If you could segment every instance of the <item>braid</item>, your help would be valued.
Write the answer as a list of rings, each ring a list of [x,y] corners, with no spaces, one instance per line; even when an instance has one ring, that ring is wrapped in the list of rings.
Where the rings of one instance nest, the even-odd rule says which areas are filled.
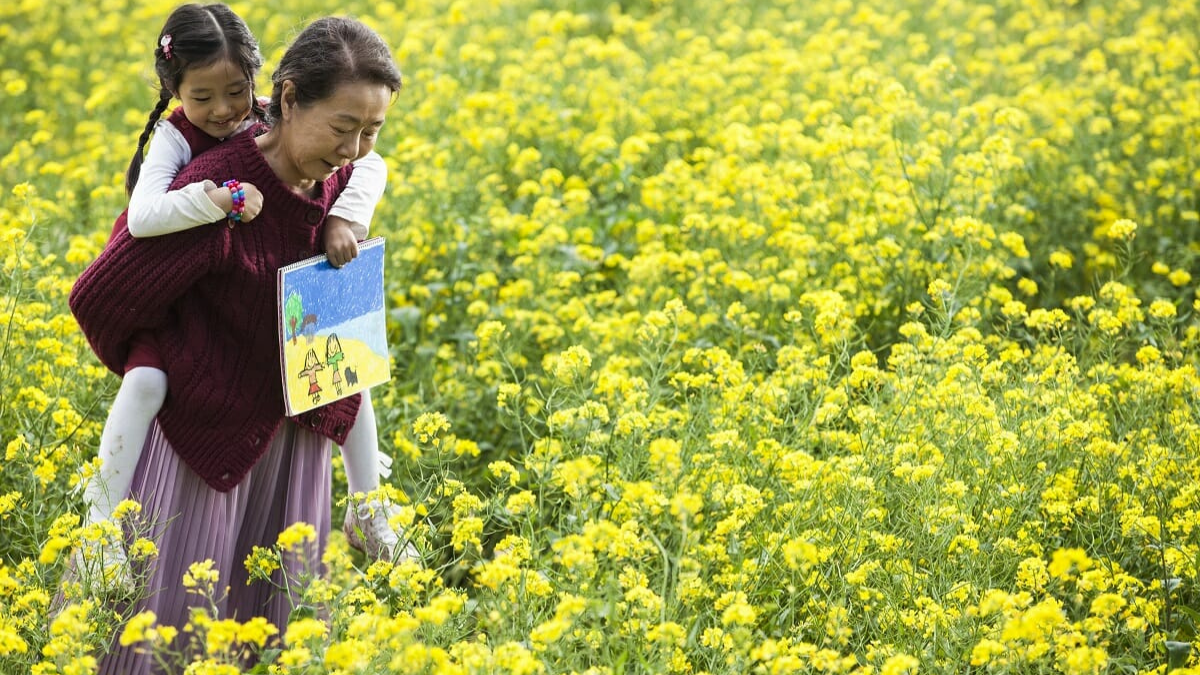
[[[131,195],[132,191],[138,180],[143,159],[143,151],[156,124],[168,106],[172,97],[171,93],[163,87],[160,91],[160,99],[150,114],[148,121],[140,137],[136,151],[127,170],[126,179],[126,188],[127,196]]]

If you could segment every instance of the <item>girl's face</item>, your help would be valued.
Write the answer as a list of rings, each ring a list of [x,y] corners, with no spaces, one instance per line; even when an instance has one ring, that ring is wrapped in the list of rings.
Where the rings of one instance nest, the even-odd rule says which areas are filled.
[[[284,183],[301,184],[310,181],[324,181],[340,168],[363,157],[373,149],[391,101],[391,92],[385,85],[362,82],[355,82],[339,85],[329,97],[306,106],[295,103],[295,91],[291,81],[284,81],[281,102],[280,140],[284,163],[275,169]]]
[[[183,73],[178,91],[176,95],[182,102],[185,114],[190,123],[214,138],[223,139],[231,135],[250,113],[253,94],[253,90],[243,71],[229,60],[220,60],[210,65],[190,68]]]

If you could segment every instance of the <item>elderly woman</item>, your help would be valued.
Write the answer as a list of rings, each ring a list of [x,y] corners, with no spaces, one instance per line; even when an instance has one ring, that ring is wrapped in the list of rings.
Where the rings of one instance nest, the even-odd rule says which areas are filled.
[[[275,125],[238,135],[193,160],[176,178],[175,186],[211,180],[218,185],[232,177],[258,186],[264,197],[262,210],[252,224],[214,224],[159,238],[135,241],[123,230],[77,282],[70,299],[71,308],[102,363],[117,371],[124,362],[131,335],[148,330],[166,360],[169,396],[146,440],[130,493],[154,525],[159,554],[146,571],[149,595],[137,609],[154,611],[162,625],[184,626],[190,605],[198,602],[179,583],[191,564],[210,559],[230,593],[218,604],[218,612],[241,621],[260,615],[282,628],[295,601],[263,582],[248,585],[244,560],[255,546],[270,547],[284,529],[299,521],[316,526],[316,544],[304,549],[290,567],[317,571],[330,528],[330,441],[343,442],[361,405],[359,397],[346,398],[295,418],[284,418],[276,327],[276,270],[317,253],[327,211],[345,186],[354,162],[371,150],[402,78],[383,39],[358,21],[328,17],[312,23],[293,41],[274,74],[270,112]],[[153,660],[131,648],[119,648],[103,661],[101,673],[150,673]]]

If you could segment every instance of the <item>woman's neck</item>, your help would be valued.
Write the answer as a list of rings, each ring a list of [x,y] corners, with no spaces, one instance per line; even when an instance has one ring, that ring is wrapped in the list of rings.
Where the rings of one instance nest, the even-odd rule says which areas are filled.
[[[296,168],[296,164],[290,160],[283,145],[281,135],[274,129],[256,138],[256,142],[268,165],[282,183],[297,193],[310,197],[316,188],[316,181],[303,178]]]

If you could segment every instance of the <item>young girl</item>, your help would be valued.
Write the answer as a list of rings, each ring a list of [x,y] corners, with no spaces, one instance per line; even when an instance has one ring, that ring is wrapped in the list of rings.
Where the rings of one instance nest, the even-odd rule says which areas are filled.
[[[168,192],[178,172],[196,155],[265,120],[265,110],[254,94],[254,81],[262,63],[257,44],[245,23],[224,4],[186,5],[177,8],[166,20],[155,51],[155,67],[160,83],[160,97],[141,136],[127,175],[126,188],[131,193],[126,222],[131,236],[153,237],[223,221],[230,227],[253,226],[252,222],[262,208],[263,198],[255,185],[231,180],[219,187],[210,181],[193,183]],[[105,521],[128,492],[148,431],[167,394],[165,367],[152,340],[145,333],[132,340],[122,383],[113,403],[99,443],[100,470],[85,486],[89,522]],[[367,226],[386,183],[386,164],[374,151],[356,163],[349,183],[329,212],[322,241],[331,264],[339,268],[357,256],[357,241],[366,237]],[[365,391],[359,414],[341,449],[351,496],[378,489],[380,474],[389,475],[391,458],[379,452],[374,410]],[[351,544],[373,557],[392,558],[416,554],[386,522],[392,510],[377,504],[356,504],[352,498],[343,527]],[[94,554],[123,586],[129,582],[124,552],[108,547]],[[166,120],[160,119],[173,97],[183,102]],[[143,164],[142,153],[153,130],[155,137]],[[82,551],[76,551],[76,566],[84,564]]]

